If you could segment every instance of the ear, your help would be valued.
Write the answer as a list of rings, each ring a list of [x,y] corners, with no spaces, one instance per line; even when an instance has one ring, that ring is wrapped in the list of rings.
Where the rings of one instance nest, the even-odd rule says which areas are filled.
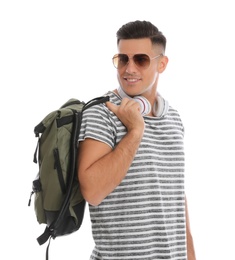
[[[166,69],[168,62],[168,57],[163,55],[164,56],[160,57],[160,59],[158,63],[158,72],[161,73]]]

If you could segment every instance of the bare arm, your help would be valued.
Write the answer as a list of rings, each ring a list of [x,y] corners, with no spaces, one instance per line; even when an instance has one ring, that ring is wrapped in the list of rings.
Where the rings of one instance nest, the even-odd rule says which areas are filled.
[[[78,162],[79,167],[78,170],[78,176],[82,193],[85,199],[92,205],[99,205],[105,197],[117,187],[125,176],[132,162],[137,151],[143,135],[144,129],[144,121],[139,111],[139,105],[134,101],[127,99],[123,99],[120,107],[108,102],[107,107],[114,112],[127,128],[127,133],[113,151],[107,144],[91,139],[86,139],[80,143]]]
[[[185,197],[185,203],[186,219],[186,227],[187,243],[187,250],[188,260],[196,260],[196,256],[195,253],[193,240],[190,227],[189,217],[187,204],[187,200]]]

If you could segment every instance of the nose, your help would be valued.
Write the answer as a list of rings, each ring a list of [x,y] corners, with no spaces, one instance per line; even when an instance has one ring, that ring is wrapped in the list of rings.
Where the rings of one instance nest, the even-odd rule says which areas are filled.
[[[133,59],[133,57],[129,57],[128,64],[127,62],[126,68],[126,72],[132,74],[130,73],[136,72],[137,67]]]

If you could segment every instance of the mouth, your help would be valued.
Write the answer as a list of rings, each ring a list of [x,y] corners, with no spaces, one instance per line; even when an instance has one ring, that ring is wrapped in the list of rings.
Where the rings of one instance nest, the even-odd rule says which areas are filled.
[[[141,80],[139,79],[141,78],[130,78],[124,77],[124,81],[125,80],[130,83],[135,83]]]

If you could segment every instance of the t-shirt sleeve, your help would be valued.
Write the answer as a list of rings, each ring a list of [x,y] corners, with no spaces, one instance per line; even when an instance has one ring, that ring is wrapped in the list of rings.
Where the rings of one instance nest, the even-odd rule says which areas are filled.
[[[108,109],[104,104],[100,104],[89,108],[83,112],[82,121],[78,141],[83,141],[87,138],[89,138],[97,140],[107,144],[108,145],[113,149],[115,145],[116,128],[111,116],[110,115],[111,112]]]

